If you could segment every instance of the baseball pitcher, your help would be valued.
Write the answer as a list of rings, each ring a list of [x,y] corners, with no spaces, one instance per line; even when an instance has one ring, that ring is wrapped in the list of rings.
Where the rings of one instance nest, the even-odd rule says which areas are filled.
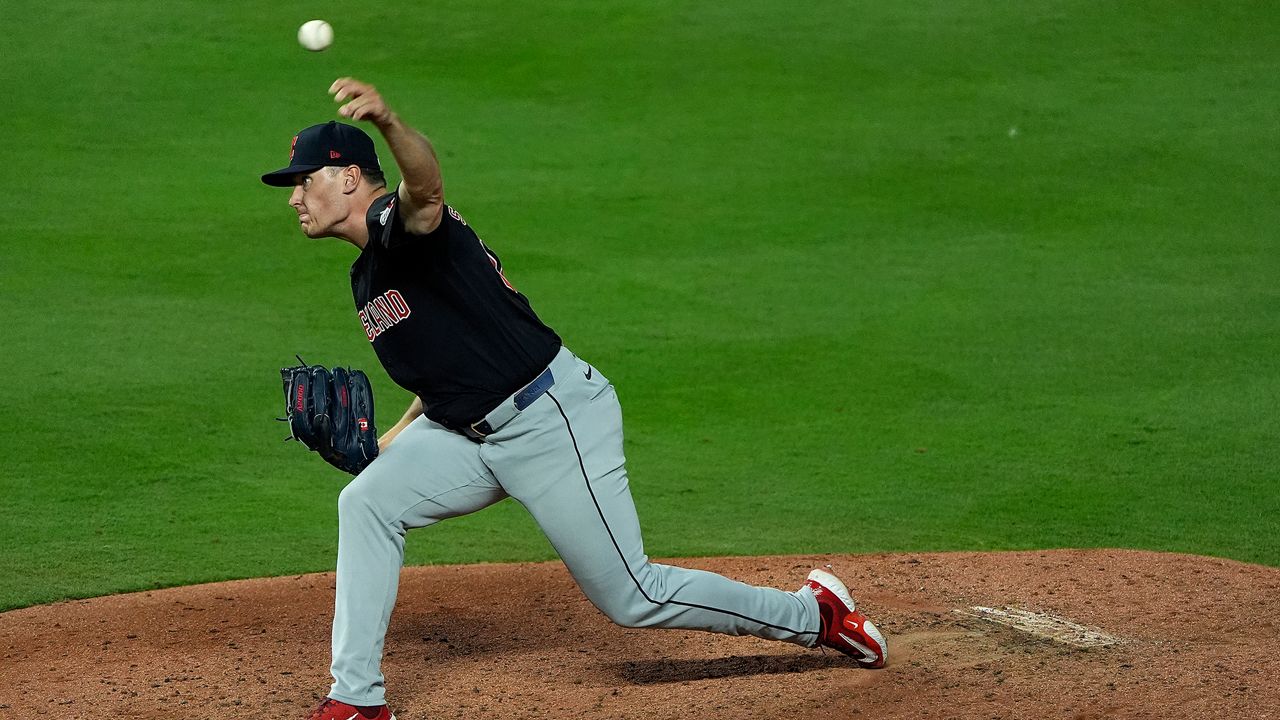
[[[652,563],[646,556],[626,474],[620,406],[613,387],[602,371],[569,350],[507,277],[503,264],[462,215],[446,204],[439,164],[429,140],[401,120],[372,85],[342,77],[329,87],[342,118],[369,123],[382,134],[403,180],[389,191],[371,138],[356,126],[332,121],[306,128],[293,137],[288,167],[261,176],[266,185],[291,188],[288,201],[305,236],[341,238],[359,250],[350,272],[356,314],[389,378],[416,396],[403,416],[348,468],[357,473],[338,499],[339,536],[330,693],[310,717],[314,720],[393,719],[386,702],[380,665],[384,639],[396,596],[406,531],[479,510],[511,496],[531,513],[586,596],[612,621],[626,627],[693,629],[835,648],[866,669],[883,667],[888,652],[884,636],[858,609],[845,584],[826,571],[814,570],[796,592],[746,585],[715,574]]]

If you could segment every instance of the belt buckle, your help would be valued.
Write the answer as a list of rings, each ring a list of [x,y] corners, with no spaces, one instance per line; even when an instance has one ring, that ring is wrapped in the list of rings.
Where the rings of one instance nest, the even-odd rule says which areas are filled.
[[[471,424],[467,428],[475,439],[483,440],[489,434],[491,434],[492,429],[484,418],[481,419]],[[479,429],[478,426],[483,425],[487,430],[487,431]]]

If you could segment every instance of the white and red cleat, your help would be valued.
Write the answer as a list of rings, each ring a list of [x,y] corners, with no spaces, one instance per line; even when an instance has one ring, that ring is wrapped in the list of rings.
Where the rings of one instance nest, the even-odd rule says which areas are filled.
[[[306,720],[395,720],[395,716],[390,712],[387,705],[357,707],[326,697],[312,712]]]
[[[806,584],[813,592],[818,602],[821,619],[821,627],[818,641],[819,645],[832,648],[853,658],[862,668],[883,668],[887,659],[887,643],[878,628],[861,612],[856,610],[855,602],[846,586],[832,574],[816,568],[809,574]]]

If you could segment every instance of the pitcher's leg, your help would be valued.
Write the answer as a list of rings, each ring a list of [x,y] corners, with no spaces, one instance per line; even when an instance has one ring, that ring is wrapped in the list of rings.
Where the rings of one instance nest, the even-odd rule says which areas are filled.
[[[492,437],[481,453],[509,493],[527,507],[539,524],[588,598],[614,621],[626,626],[694,629],[788,641],[808,647],[816,642],[820,621],[817,602],[807,588],[796,592],[746,585],[712,573],[650,563],[645,555],[638,520],[629,490],[622,449],[621,414],[614,390],[597,371],[557,375],[555,388]]]
[[[384,452],[343,490],[338,499],[339,538],[331,671],[334,682],[328,697],[357,706],[378,705],[384,702],[383,676],[380,667],[384,638],[397,593],[406,530],[479,510],[507,496],[479,458],[477,445],[421,417],[402,432]]]
[[[714,573],[652,563],[645,554],[638,520],[623,467],[594,478],[568,476],[527,506],[588,598],[616,623],[628,627],[652,627],[691,629],[788,641],[808,647],[816,641],[819,622],[817,603],[808,589],[792,592],[743,584]]]

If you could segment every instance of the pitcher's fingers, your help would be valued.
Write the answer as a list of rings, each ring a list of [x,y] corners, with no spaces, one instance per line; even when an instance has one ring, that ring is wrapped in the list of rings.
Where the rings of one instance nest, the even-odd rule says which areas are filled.
[[[375,115],[380,112],[378,108],[381,104],[380,98],[375,94],[358,96],[344,105],[339,110],[339,114],[345,117],[357,120],[361,120],[371,115]]]
[[[334,100],[340,102],[363,94],[373,87],[348,76],[337,80],[332,84],[329,92],[334,95]]]
[[[352,118],[360,98],[356,98],[342,105],[338,110],[339,115],[346,118]]]

